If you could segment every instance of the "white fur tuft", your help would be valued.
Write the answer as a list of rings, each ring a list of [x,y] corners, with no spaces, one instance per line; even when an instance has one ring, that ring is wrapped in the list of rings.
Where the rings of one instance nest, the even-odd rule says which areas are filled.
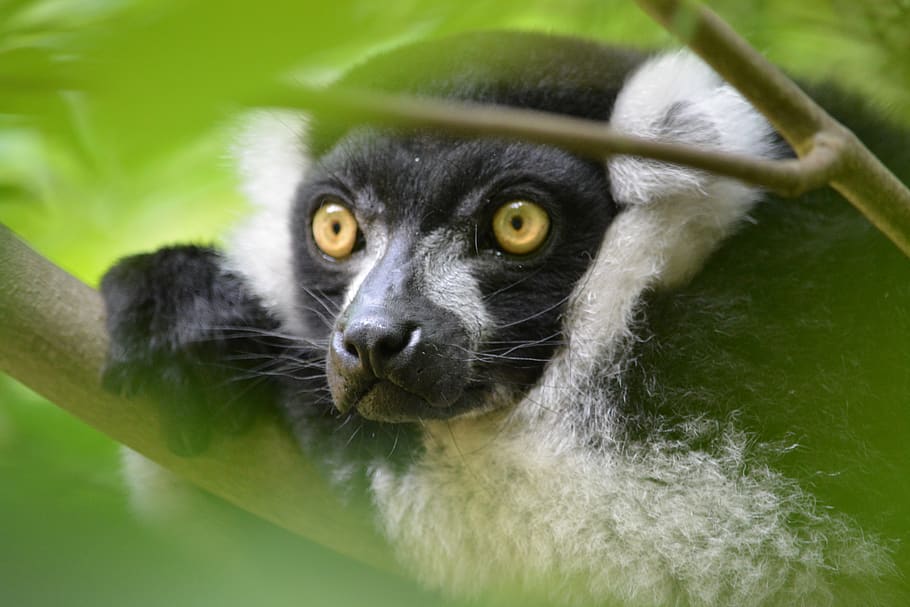
[[[469,265],[464,262],[458,250],[458,242],[455,235],[444,229],[438,229],[423,239],[416,254],[421,266],[420,274],[421,288],[428,298],[441,308],[446,310],[459,319],[460,323],[466,330],[474,348],[480,342],[484,328],[490,325],[492,321],[484,305],[482,295]]]
[[[625,442],[622,448],[597,449],[569,437],[559,415],[547,411],[536,425],[501,412],[482,419],[465,419],[444,423],[427,423],[426,455],[403,476],[380,464],[373,471],[373,486],[385,533],[392,539],[400,558],[423,582],[458,596],[529,596],[543,604],[566,605],[826,605],[847,598],[834,594],[832,577],[871,577],[889,568],[887,552],[856,529],[849,520],[820,512],[811,496],[789,480],[763,466],[750,467],[747,435],[725,430],[715,453],[656,436],[643,443]],[[535,405],[545,409],[570,395],[561,390],[551,390],[550,398]],[[691,423],[688,437],[696,444],[703,429]],[[609,406],[596,398],[588,406]]]
[[[773,131],[765,119],[731,86],[722,80],[708,65],[687,50],[658,56],[646,63],[630,77],[617,99],[611,119],[611,126],[618,131],[645,138],[687,144],[706,149],[762,157],[770,156],[774,152]],[[714,196],[714,189],[724,183],[728,189],[735,182],[703,171],[632,156],[616,156],[608,162],[614,198],[620,204],[642,204],[671,199]],[[748,191],[723,193],[738,198],[752,199]]]
[[[305,115],[289,111],[269,110],[261,110],[249,113],[243,121],[233,147],[233,151],[242,181],[241,186],[248,199],[261,207],[274,207],[285,208],[293,198],[309,163],[308,155],[304,145],[307,123]]]
[[[296,306],[290,225],[292,205],[297,190],[310,163],[304,144],[307,120],[303,114],[282,111],[258,111],[249,116],[233,148],[242,180],[241,188],[257,208],[251,217],[234,230],[227,248],[227,267],[241,275],[268,308],[282,320],[286,328],[299,334],[304,331]]]

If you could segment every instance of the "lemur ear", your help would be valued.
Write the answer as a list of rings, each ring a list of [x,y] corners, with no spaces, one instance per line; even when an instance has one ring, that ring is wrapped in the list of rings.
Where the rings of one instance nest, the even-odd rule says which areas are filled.
[[[610,122],[612,127],[621,132],[651,139],[676,142],[702,148],[761,157],[779,156],[773,131],[765,119],[731,86],[725,82],[703,61],[688,51],[678,51],[657,56],[643,64],[628,80],[618,95]],[[646,159],[624,156],[608,160],[608,166],[614,199],[621,205],[645,204],[661,200],[712,196],[717,194],[732,195],[747,204],[756,197],[747,187],[730,189],[732,180],[694,169]]]
[[[762,193],[758,188],[705,171],[637,157],[617,156],[607,162],[613,197],[628,212],[641,217],[636,221],[619,221],[612,238],[631,240],[654,265],[651,287],[674,286],[686,281],[699,269],[707,256],[746,216]],[[765,158],[782,155],[783,148],[769,123],[730,85],[724,81],[704,62],[687,50],[658,55],[646,62],[631,75],[618,95],[610,123],[619,131],[646,138],[677,142],[701,148]],[[627,224],[627,234],[620,229],[621,224]]]
[[[738,181],[694,169],[638,157],[618,156],[607,161],[612,195],[621,210],[606,233],[596,258],[571,299],[565,322],[565,333],[572,336],[573,350],[585,354],[565,363],[565,370],[559,371],[562,361],[550,365],[563,383],[577,376],[581,382],[592,372],[585,361],[601,360],[630,337],[633,318],[643,293],[653,289],[671,288],[687,282],[702,266],[706,258],[745,217],[762,192]],[[765,157],[779,155],[772,127],[745,99],[698,58],[686,51],[659,55],[642,64],[627,80],[617,97],[610,123],[618,131],[647,138],[678,142],[698,147]]]

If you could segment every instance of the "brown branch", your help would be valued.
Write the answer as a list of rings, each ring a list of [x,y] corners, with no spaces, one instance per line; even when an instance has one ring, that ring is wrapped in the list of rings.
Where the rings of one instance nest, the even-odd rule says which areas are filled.
[[[814,136],[829,126],[832,119],[786,75],[770,63],[718,16],[698,3],[681,0],[636,0],[640,7],[658,22],[677,36],[749,100],[788,141],[797,153],[804,154],[812,149]]]
[[[169,452],[160,436],[157,407],[147,400],[119,398],[103,391],[98,382],[107,347],[102,304],[99,294],[27,247],[6,228],[0,224],[0,369],[98,430],[154,460],[205,489],[261,517],[337,551],[390,571],[395,567],[384,542],[376,534],[368,511],[340,503],[314,469],[302,458],[299,448],[275,420],[264,420],[251,433],[217,442],[204,456],[183,459]]]

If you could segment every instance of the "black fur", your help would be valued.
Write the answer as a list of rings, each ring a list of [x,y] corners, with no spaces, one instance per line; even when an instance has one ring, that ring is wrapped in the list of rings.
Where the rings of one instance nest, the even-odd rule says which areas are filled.
[[[333,328],[326,325],[326,308],[338,310],[351,273],[347,266],[364,252],[354,254],[350,260],[329,260],[315,248],[309,228],[310,218],[326,196],[341,198],[364,219],[364,239],[389,232],[395,254],[394,267],[370,276],[371,281],[394,275],[397,280],[413,280],[409,263],[418,237],[444,227],[457,247],[456,254],[469,260],[496,329],[490,331],[477,353],[484,361],[470,378],[467,398],[440,413],[448,416],[482,404],[495,384],[523,388],[533,383],[561,340],[559,322],[566,298],[594,256],[615,211],[603,165],[549,147],[489,140],[453,140],[425,135],[391,136],[383,131],[352,132],[326,156],[300,190],[292,228],[302,313],[310,326],[319,327],[326,339]],[[493,212],[502,204],[517,197],[533,200],[550,212],[551,228],[547,243],[537,252],[520,258],[503,253],[495,244],[490,227]],[[406,295],[384,303],[414,321],[427,314],[428,302],[416,298],[416,288],[405,285]],[[445,372],[462,380],[469,369],[454,350],[437,361]],[[452,335],[442,341],[458,344]],[[434,416],[428,408],[424,417]]]
[[[102,278],[101,289],[106,305],[110,347],[103,378],[106,389],[127,395],[148,394],[160,404],[168,443],[177,454],[192,455],[206,448],[213,432],[233,432],[246,428],[260,409],[270,407],[276,396],[275,388],[260,371],[282,351],[281,340],[272,334],[279,326],[231,273],[223,270],[221,255],[209,247],[180,246],[123,259]]]

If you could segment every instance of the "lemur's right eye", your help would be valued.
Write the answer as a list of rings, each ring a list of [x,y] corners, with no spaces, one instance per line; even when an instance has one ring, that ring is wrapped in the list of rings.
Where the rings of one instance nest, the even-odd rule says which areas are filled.
[[[356,245],[359,231],[357,220],[349,209],[336,201],[328,200],[315,213],[312,220],[312,233],[317,247],[325,254],[335,259],[342,259],[351,254]]]

